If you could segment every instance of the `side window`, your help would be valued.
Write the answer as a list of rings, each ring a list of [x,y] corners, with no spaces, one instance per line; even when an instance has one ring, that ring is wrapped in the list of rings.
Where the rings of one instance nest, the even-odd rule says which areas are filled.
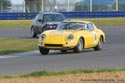
[[[37,14],[35,18],[33,19],[37,20],[39,18],[40,14]]]
[[[38,19],[42,19],[41,20],[43,19],[43,14],[41,12],[38,17]]]
[[[87,25],[88,29],[89,30],[94,30],[94,27],[92,23],[90,23]]]

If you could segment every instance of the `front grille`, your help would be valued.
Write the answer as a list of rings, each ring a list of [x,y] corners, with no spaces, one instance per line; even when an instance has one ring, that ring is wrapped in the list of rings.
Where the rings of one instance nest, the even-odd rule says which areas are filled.
[[[49,30],[56,29],[57,28],[57,24],[50,24],[52,25],[48,25],[44,26],[45,30]]]
[[[54,47],[62,47],[64,45],[60,44],[45,44],[45,46]]]

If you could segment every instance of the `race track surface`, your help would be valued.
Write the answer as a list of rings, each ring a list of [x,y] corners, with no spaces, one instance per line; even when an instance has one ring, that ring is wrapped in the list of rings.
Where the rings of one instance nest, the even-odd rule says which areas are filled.
[[[63,54],[59,51],[51,51],[51,53],[45,56],[41,55],[38,50],[36,51],[24,53],[11,54],[6,56],[0,56],[0,75],[10,75],[30,73],[30,72],[46,70],[49,71],[63,71],[67,70],[84,69],[95,69],[114,68],[125,68],[125,27],[111,27],[105,26],[107,27],[101,27],[99,28],[103,29],[106,34],[107,38],[107,42],[106,42],[102,51],[95,51],[92,49],[87,49],[80,53],[74,53],[71,51],[70,51],[67,53]],[[30,35],[30,29],[26,28],[14,29],[16,28],[9,28],[9,30],[6,28],[0,28],[0,38],[31,38]]]

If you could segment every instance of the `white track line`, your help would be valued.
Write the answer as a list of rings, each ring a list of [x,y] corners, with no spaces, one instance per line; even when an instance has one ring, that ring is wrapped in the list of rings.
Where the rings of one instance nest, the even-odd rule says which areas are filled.
[[[37,51],[33,51],[31,52],[27,52],[21,53],[17,53],[5,55],[1,55],[0,58],[0,59],[13,58],[26,56],[30,56],[39,54],[39,52]]]
[[[0,56],[0,59],[9,58],[20,57],[18,56]]]

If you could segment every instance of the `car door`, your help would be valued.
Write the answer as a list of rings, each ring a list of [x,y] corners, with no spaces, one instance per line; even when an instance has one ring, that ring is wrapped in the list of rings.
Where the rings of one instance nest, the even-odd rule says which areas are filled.
[[[97,35],[95,31],[94,25],[92,23],[88,23],[87,25],[86,34],[86,39],[87,47],[93,47],[94,45],[95,40],[97,39]]]
[[[33,20],[33,27],[36,29],[34,30],[38,32],[36,33],[41,32],[41,28],[43,23],[42,22],[43,18],[43,14],[41,13],[37,14],[37,15]]]
[[[41,22],[42,24],[41,20],[44,19],[42,17],[42,13],[40,13],[34,18],[33,22],[33,26],[41,26]]]
[[[44,24],[43,15],[45,14],[41,13],[39,16],[39,18],[37,20],[37,26],[39,27],[39,31],[42,32],[43,22]]]

